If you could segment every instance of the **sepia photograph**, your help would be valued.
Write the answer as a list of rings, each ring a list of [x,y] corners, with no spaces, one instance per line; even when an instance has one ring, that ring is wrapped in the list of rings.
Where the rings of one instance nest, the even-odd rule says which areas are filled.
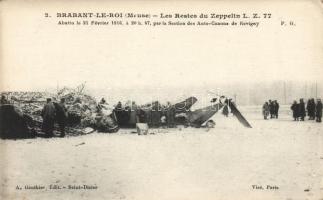
[[[323,136],[322,113],[323,79],[323,0],[275,1],[229,0],[131,1],[96,0],[92,1],[78,0],[71,1],[55,0],[0,0],[0,199],[17,200],[107,199],[156,200],[231,200],[236,199],[257,200],[323,200]]]

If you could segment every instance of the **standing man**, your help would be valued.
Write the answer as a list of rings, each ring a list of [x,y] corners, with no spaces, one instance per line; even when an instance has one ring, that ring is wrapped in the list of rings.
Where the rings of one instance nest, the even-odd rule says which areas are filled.
[[[314,107],[316,107],[314,98],[311,98],[308,102],[307,108],[308,112],[309,120],[315,120],[315,114],[316,116],[315,110],[316,108]]]
[[[137,122],[138,122],[138,107],[135,101],[132,101],[131,105],[131,109],[129,122],[130,126],[135,127]]]
[[[229,111],[228,105],[225,101],[224,106],[222,112],[222,114],[226,117],[228,117]]]
[[[139,108],[137,111],[137,123],[147,123],[147,119],[145,111],[143,109]]]
[[[169,128],[171,128],[175,127],[175,106],[173,105],[169,102],[167,102],[167,109],[166,113],[167,117],[166,116],[167,120],[167,124]]]
[[[276,118],[276,103],[274,99],[272,102],[271,110],[272,108],[271,114],[272,112],[272,118]]]
[[[152,127],[156,127],[160,126],[160,121],[162,112],[161,111],[161,107],[159,102],[158,101],[154,101],[152,104],[151,116],[152,120],[151,121]]]
[[[54,104],[56,109],[56,116],[57,122],[59,126],[60,132],[60,137],[65,137],[65,130],[67,115],[67,110],[65,104],[65,100],[63,97],[60,102],[61,103],[58,103]]]
[[[119,101],[115,107],[114,110],[115,115],[117,119],[118,124],[121,126],[123,126],[125,123],[123,118],[124,114],[123,110],[122,103]]]
[[[278,118],[279,106],[279,102],[278,104],[277,100],[273,101],[275,102],[275,116],[277,120]]]
[[[316,110],[316,122],[321,122],[322,114],[322,104],[321,99],[317,99]]]
[[[267,118],[269,114],[269,106],[268,102],[265,102],[262,108],[263,115],[265,120],[267,120]]]
[[[309,120],[312,120],[312,104],[311,99],[308,99],[306,107],[309,118]]]
[[[291,108],[292,112],[293,110],[293,115],[294,121],[298,121],[299,119],[298,120],[299,116],[299,104],[295,101],[297,100],[295,100],[292,105]]]
[[[302,122],[303,120],[304,122],[304,120],[306,113],[305,108],[305,104],[303,98],[300,99],[299,108],[299,116]]]
[[[55,113],[55,107],[51,100],[51,98],[47,98],[47,102],[44,107],[42,111],[41,115],[43,119],[42,129],[46,136],[47,137],[53,137],[54,123],[56,111]]]
[[[316,114],[316,104],[314,98],[312,98],[312,103],[313,107],[312,110],[313,110],[312,113],[313,111],[312,115],[312,119],[315,120]]]
[[[270,100],[269,99],[269,104],[270,118],[272,119],[274,115],[274,105],[272,101]]]

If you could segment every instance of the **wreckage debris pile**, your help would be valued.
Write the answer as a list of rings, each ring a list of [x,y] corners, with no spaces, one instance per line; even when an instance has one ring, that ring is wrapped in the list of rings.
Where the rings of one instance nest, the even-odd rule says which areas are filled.
[[[169,103],[164,106],[157,101],[141,106],[137,106],[135,102],[127,102],[123,107],[120,101],[114,109],[102,99],[99,103],[91,96],[83,93],[84,86],[76,89],[70,89],[64,88],[55,94],[35,92],[12,92],[2,93],[1,95],[5,96],[7,100],[3,100],[0,106],[0,116],[1,124],[0,134],[3,139],[2,134],[5,130],[6,134],[11,132],[15,132],[17,138],[26,138],[25,130],[27,125],[28,130],[35,135],[44,134],[41,129],[43,120],[41,114],[47,98],[51,98],[58,112],[57,102],[64,98],[65,100],[65,105],[67,109],[66,131],[67,135],[79,135],[91,133],[95,131],[107,133],[117,132],[121,127],[135,128],[138,122],[147,124],[150,127],[176,127],[176,125],[192,126],[197,128],[206,126],[210,128],[214,126],[209,119],[226,104],[222,103],[224,102],[229,105],[233,114],[238,120],[242,124],[246,127],[251,128],[251,126],[248,122],[236,107],[236,106],[224,97],[218,101],[211,102],[211,105],[192,111],[190,109],[193,104],[198,100],[194,97],[190,97],[183,101],[173,105]],[[9,125],[7,122],[11,118],[22,131],[17,131],[14,126]],[[57,123],[54,132],[60,130]],[[23,119],[23,123],[19,122]]]
[[[70,126],[75,127],[82,129],[87,127],[91,127],[101,132],[115,132],[118,130],[118,126],[116,122],[115,118],[113,114],[113,109],[106,104],[98,104],[94,98],[89,95],[71,92],[61,97],[61,98],[65,98],[67,108],[68,112],[68,118],[67,122]],[[88,132],[87,130],[82,132]]]
[[[79,94],[77,94],[73,92],[67,94],[62,96],[61,98],[65,98],[66,105],[68,112],[68,121],[67,123],[72,126],[76,126],[79,125],[82,127],[90,126],[94,124],[95,123],[94,119],[95,115],[95,112],[97,108],[97,104],[95,100],[91,97],[87,95]]]
[[[28,129],[28,123],[30,118],[27,115],[23,114],[21,110],[17,109],[17,107],[7,104],[9,105],[1,105],[0,112],[0,137],[3,138],[11,139],[20,138],[29,138],[34,137],[33,133]]]
[[[66,106],[68,114],[66,132],[69,135],[78,135],[89,134],[95,130],[107,132],[114,132],[118,130],[117,124],[113,118],[112,113],[112,109],[109,109],[108,106],[99,106],[94,98],[81,92],[77,92],[73,90],[64,88],[64,91],[62,91],[57,95],[44,92],[5,92],[0,94],[3,95],[9,100],[10,105],[1,105],[0,109],[1,113],[0,117],[2,121],[10,119],[16,116],[20,116],[21,119],[25,119],[29,129],[29,132],[33,132],[35,135],[42,134],[41,129],[42,121],[41,112],[46,102],[46,98],[52,98],[55,103],[61,98],[65,98]],[[21,135],[13,135],[10,137],[1,133],[1,138],[22,138],[31,137],[33,134],[27,135],[22,131],[14,130],[11,125],[10,127],[5,127],[11,129],[10,131]],[[6,122],[1,122],[1,128],[4,128]],[[18,125],[22,129],[26,128],[25,125]],[[59,129],[55,124],[55,132]],[[19,124],[17,120],[12,123]]]

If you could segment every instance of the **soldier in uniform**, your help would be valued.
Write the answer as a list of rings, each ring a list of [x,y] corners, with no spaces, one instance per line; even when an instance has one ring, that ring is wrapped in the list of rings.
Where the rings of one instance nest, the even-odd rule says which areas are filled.
[[[322,114],[322,104],[321,99],[319,99],[317,100],[316,109],[316,122],[321,122]]]
[[[173,128],[175,125],[175,106],[173,105],[169,102],[167,104],[166,118],[167,120],[167,125],[169,128]]]
[[[304,100],[302,98],[300,99],[299,108],[299,116],[301,121],[304,121],[305,115],[306,115],[305,106]]]
[[[264,118],[266,121],[269,114],[269,106],[268,102],[265,102],[262,108]]]
[[[278,104],[277,100],[274,100],[274,106],[275,104],[274,109],[275,118],[279,119],[278,118],[279,106],[279,102]]]
[[[53,136],[54,124],[55,119],[56,111],[55,107],[51,100],[51,98],[47,98],[47,102],[44,107],[42,111],[41,115],[43,119],[42,129],[43,131],[46,135],[46,137],[51,137]]]
[[[58,103],[54,104],[56,109],[56,116],[57,122],[59,126],[60,132],[60,137],[65,137],[65,130],[67,115],[67,110],[65,104],[65,100],[63,97],[60,102],[61,103]]]
[[[292,112],[293,110],[293,115],[294,121],[298,121],[299,119],[298,120],[299,114],[299,105],[295,100],[291,107]]]
[[[316,107],[314,99],[312,98],[313,99],[309,99],[307,103],[307,110],[309,118],[309,120],[314,120],[315,118],[315,107]]]
[[[274,105],[272,100],[269,100],[269,106],[270,118],[272,119],[274,116]]]

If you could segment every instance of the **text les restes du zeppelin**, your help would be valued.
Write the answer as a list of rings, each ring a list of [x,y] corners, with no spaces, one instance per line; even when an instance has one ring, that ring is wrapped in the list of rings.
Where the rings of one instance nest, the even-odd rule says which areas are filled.
[[[56,13],[56,18],[169,18],[183,19],[206,18],[212,18],[224,20],[226,19],[239,18],[271,18],[271,13],[261,13],[263,14],[255,13],[248,14],[244,13],[240,14],[236,13],[221,14],[213,13],[206,13],[194,14],[188,13],[184,14],[178,13],[167,14],[163,13],[156,14],[140,13],[141,14],[135,13],[124,13],[120,12],[108,13],[102,13],[82,12],[60,12]],[[45,17],[50,17],[49,13],[45,13]]]

